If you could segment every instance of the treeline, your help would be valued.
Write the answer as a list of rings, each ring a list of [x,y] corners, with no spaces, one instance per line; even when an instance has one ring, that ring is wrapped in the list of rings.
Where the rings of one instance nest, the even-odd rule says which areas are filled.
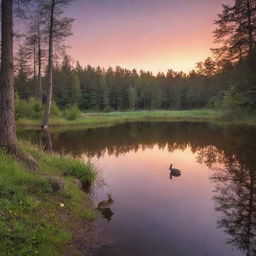
[[[54,65],[53,74],[53,97],[56,103],[60,108],[64,108],[74,105],[78,105],[80,109],[87,110],[104,111],[117,110],[181,109],[203,108],[208,107],[212,108],[223,107],[231,108],[240,102],[240,106],[247,109],[254,109],[256,101],[250,102],[246,95],[247,92],[242,90],[243,96],[237,91],[238,85],[245,89],[249,86],[246,83],[243,87],[241,83],[252,75],[244,72],[244,69],[247,64],[247,58],[240,60],[239,64],[226,63],[220,70],[217,64],[210,57],[197,65],[197,69],[187,74],[170,70],[166,74],[162,73],[154,75],[150,72],[132,70],[128,70],[120,67],[104,69],[99,67],[95,68],[90,66],[83,67],[77,62],[75,66],[72,66],[70,57],[64,56],[62,63]],[[31,97],[36,97],[36,80],[32,79],[21,67],[17,73],[15,81],[15,88],[20,97],[27,100]]]
[[[84,110],[107,111],[115,110],[168,109],[217,108],[222,108],[230,110],[254,111],[256,106],[256,56],[255,52],[256,34],[256,0],[239,0],[230,5],[223,5],[223,10],[216,21],[215,39],[220,47],[212,50],[213,56],[197,64],[196,69],[187,74],[170,70],[165,74],[161,73],[155,75],[147,71],[128,70],[120,67],[106,69],[99,67],[95,68],[90,66],[82,67],[78,62],[73,67],[70,57],[62,53],[62,61],[56,59],[61,54],[57,50],[54,54],[55,58],[52,71],[53,83],[53,99],[60,108],[64,108],[75,105]],[[27,100],[31,97],[39,97],[45,102],[47,98],[47,81],[48,73],[43,74],[42,67],[44,67],[43,49],[38,48],[38,39],[43,47],[43,39],[38,38],[33,41],[34,21],[29,27],[28,34],[20,48],[16,57],[16,71],[15,88],[20,97]],[[63,38],[70,34],[70,25],[72,19],[59,20],[63,31],[55,34]],[[40,23],[37,19],[36,27],[40,29]],[[24,44],[31,46],[24,48]]]

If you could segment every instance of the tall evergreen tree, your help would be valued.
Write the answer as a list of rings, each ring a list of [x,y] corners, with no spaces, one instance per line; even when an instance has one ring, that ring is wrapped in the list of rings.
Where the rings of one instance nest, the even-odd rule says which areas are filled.
[[[218,48],[212,50],[217,56],[219,60],[226,61],[237,62],[242,58],[251,54],[255,46],[256,40],[256,0],[233,0],[233,4],[229,5],[223,5],[223,9],[222,13],[218,15],[218,18],[215,23],[218,27],[214,32],[215,42],[222,45]]]
[[[30,66],[29,59],[30,53],[29,53],[24,45],[20,45],[15,59],[15,69],[16,73],[15,80],[15,89],[18,93],[21,98],[24,99],[28,100],[33,94],[32,92],[33,88],[31,88],[31,80],[33,81],[34,79],[29,79],[33,73]]]

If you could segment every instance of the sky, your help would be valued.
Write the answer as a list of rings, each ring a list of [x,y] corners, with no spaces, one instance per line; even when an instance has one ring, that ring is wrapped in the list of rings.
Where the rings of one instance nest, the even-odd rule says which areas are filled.
[[[201,61],[211,55],[210,48],[214,47],[213,40],[214,21],[222,9],[222,4],[227,2],[227,0],[76,0],[67,8],[65,14],[76,19],[73,25],[73,35],[66,41],[71,48],[67,52],[72,56],[74,60],[78,60],[83,65],[101,66],[106,68],[110,66],[114,67],[118,65],[125,68],[149,70],[154,73],[161,72],[165,72],[169,69],[187,72],[193,69],[197,62]]]

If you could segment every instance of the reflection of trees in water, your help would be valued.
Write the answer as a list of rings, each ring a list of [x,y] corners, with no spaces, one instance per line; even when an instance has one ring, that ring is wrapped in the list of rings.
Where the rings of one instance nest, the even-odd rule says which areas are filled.
[[[198,161],[206,164],[215,171],[211,179],[215,185],[215,193],[214,200],[216,204],[216,211],[221,212],[221,217],[218,221],[218,227],[223,229],[229,235],[228,242],[247,255],[250,256],[256,255],[256,187],[255,180],[256,176],[255,161],[252,157],[251,148],[240,154],[227,154],[224,152],[218,151],[213,145],[200,150],[198,154]],[[225,168],[217,168],[213,166],[216,164],[222,164]]]
[[[144,150],[148,148],[152,148],[156,145],[161,149],[167,148],[170,152],[178,149],[183,150],[189,146],[193,152],[195,152],[204,146],[209,146],[209,140],[213,142],[218,135],[219,131],[216,127],[210,127],[206,124],[176,123],[136,123],[114,126],[114,127],[62,132],[56,132],[51,134],[52,136],[53,150],[60,152],[65,151],[77,155],[85,154],[91,157],[95,156],[100,157],[104,156],[106,154],[118,156],[126,153],[132,151],[136,152],[140,149]],[[18,134],[22,137],[29,137],[37,143],[39,143],[40,131],[23,131]]]
[[[248,255],[256,255],[256,241],[255,237],[256,233],[256,226],[255,195],[255,174],[239,166],[235,166],[231,169],[227,169],[216,172],[212,178],[213,181],[216,182],[216,194],[214,198],[216,205],[216,210],[222,212],[222,219],[218,221],[218,227],[223,228],[230,236],[229,240],[228,242],[234,245]]]
[[[183,150],[189,147],[193,153],[197,152],[203,148],[213,145],[219,150],[232,154],[237,151],[248,150],[256,139],[255,129],[230,128],[226,129],[204,123],[132,123],[128,124],[118,125],[113,127],[61,132],[56,131],[51,133],[53,148],[54,151],[70,153],[76,155],[86,154],[91,157],[96,156],[101,157],[107,154],[118,156],[131,151],[137,152],[140,147],[143,151],[147,148],[151,148],[156,145],[161,149],[167,148],[171,152],[178,150]],[[40,143],[41,131],[24,130],[19,132],[20,137],[30,138],[37,143]]]
[[[256,136],[255,129],[237,127],[221,128],[211,125],[195,123],[136,123],[130,124],[120,125],[108,128],[101,128],[78,131],[58,132],[52,134],[53,150],[60,152],[64,151],[76,155],[80,155],[84,154],[90,157],[96,156],[100,158],[106,154],[118,156],[131,151],[137,152],[140,148],[143,150],[154,147],[156,145],[161,149],[167,148],[170,153],[177,149],[183,150],[189,147],[193,153],[197,153],[197,161],[204,163],[210,168],[216,170],[211,178],[215,185],[215,194],[214,199],[216,203],[216,210],[222,214],[221,218],[218,222],[218,227],[224,229],[229,236],[228,242],[247,254],[249,256],[256,255],[256,205],[255,201],[256,187],[255,183],[256,173],[256,161],[255,157],[256,147]],[[33,140],[39,143],[40,132],[33,133],[24,131],[20,133],[21,137],[35,137]],[[217,166],[224,166],[224,169],[218,169]]]
[[[44,146],[44,150],[47,152],[51,153],[53,152],[52,143],[50,132],[49,132],[48,128],[46,129],[42,129],[42,143]]]

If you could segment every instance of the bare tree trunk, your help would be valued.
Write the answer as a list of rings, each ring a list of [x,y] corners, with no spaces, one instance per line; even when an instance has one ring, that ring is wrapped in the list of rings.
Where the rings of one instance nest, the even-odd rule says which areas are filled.
[[[0,95],[0,143],[1,147],[5,148],[8,152],[17,154],[16,130],[15,123],[14,98],[14,86],[13,63],[13,0],[2,0],[2,54],[1,66]]]
[[[48,127],[49,119],[51,110],[52,98],[52,87],[53,87],[52,82],[52,78],[53,58],[53,28],[54,16],[55,0],[52,0],[51,9],[50,25],[49,32],[49,48],[48,67],[48,72],[47,76],[48,80],[48,84],[47,97],[45,107],[45,111],[43,120],[42,124],[42,128],[47,129]]]
[[[41,54],[42,56],[41,49],[41,39],[40,22],[38,18],[38,96],[39,100],[43,101],[42,100],[42,82],[41,65],[42,58]]]

